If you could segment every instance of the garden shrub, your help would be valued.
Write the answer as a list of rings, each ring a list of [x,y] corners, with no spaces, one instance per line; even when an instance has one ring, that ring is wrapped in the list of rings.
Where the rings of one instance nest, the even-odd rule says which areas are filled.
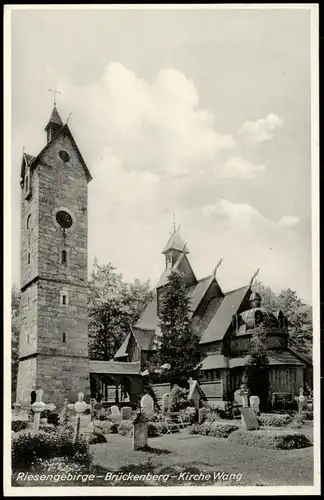
[[[221,438],[228,438],[230,434],[238,430],[240,428],[236,425],[232,424],[225,424],[214,422],[205,422],[202,424],[196,424],[192,425],[189,429],[189,434],[197,434],[204,435]]]
[[[26,420],[16,420],[11,422],[11,427],[12,431],[17,432],[27,429],[30,426],[30,422]]]
[[[313,445],[304,434],[288,430],[279,431],[267,429],[260,429],[252,431],[238,430],[229,436],[229,442],[233,444],[271,449],[279,449],[283,450],[303,448],[311,446]]]
[[[44,459],[49,459],[55,457],[67,457],[76,462],[85,461],[89,460],[89,456],[87,446],[87,442],[81,435],[77,443],[73,444],[73,433],[64,429],[60,429],[53,432],[39,431],[37,435],[33,436],[30,431],[24,431],[17,433],[12,436],[12,466],[13,470],[20,470],[29,469],[31,466]]]
[[[50,413],[48,414],[47,421],[48,424],[52,424],[56,426],[58,426],[60,422],[59,415],[59,414],[50,412],[52,413]]]
[[[100,429],[103,434],[109,434],[109,433],[113,434],[117,434],[118,432],[118,423],[116,422],[111,421],[107,420],[97,420],[94,422],[95,428]]]
[[[105,438],[104,434],[95,432],[96,433],[90,434],[87,437],[87,439],[89,444],[95,444],[106,443],[107,441],[106,436]]]
[[[121,421],[118,426],[118,434],[125,436],[132,437],[133,433],[133,424],[131,420],[121,420]]]
[[[260,425],[268,427],[280,427],[285,426],[290,423],[291,423],[293,418],[291,415],[285,414],[278,414],[264,413],[260,413],[262,414],[257,417]]]
[[[196,416],[196,409],[193,407],[187,407],[186,409],[180,410],[180,412],[183,422],[186,423],[192,424],[195,422]]]
[[[302,410],[301,416],[303,420],[313,420],[313,411],[311,410],[304,410],[303,412]]]
[[[176,412],[189,406],[190,404],[187,399],[188,395],[188,391],[184,388],[182,388],[178,386],[174,386],[170,392],[169,403],[168,411],[171,412]]]

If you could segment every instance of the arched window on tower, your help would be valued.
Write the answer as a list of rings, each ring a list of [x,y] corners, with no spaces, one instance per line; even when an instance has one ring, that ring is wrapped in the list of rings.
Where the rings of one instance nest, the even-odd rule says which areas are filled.
[[[67,262],[67,254],[66,250],[62,250],[61,256],[62,264],[66,264]]]
[[[27,230],[30,230],[31,226],[31,214],[29,214],[27,218],[26,226]]]
[[[66,333],[62,333],[62,343],[66,343]]]
[[[27,175],[26,180],[25,191],[28,192],[29,188],[29,178]]]

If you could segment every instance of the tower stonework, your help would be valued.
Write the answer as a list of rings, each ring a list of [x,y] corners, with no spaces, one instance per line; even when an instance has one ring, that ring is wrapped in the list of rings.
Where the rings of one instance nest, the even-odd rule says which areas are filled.
[[[88,219],[87,200],[87,186],[91,176],[69,129],[62,121],[55,107],[46,128],[47,136],[47,144],[36,158],[23,153],[21,173],[21,296],[19,356],[19,365],[17,387],[17,403],[29,403],[32,390],[40,386],[44,391],[44,399],[54,403],[59,409],[65,398],[76,401],[78,393],[82,391],[87,399],[90,395],[88,345],[87,278],[87,227]]]

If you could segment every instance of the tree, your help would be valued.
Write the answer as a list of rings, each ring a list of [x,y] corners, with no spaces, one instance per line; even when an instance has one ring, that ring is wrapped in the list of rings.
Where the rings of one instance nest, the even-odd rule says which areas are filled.
[[[288,345],[302,353],[312,357],[312,308],[310,305],[306,304],[298,297],[296,292],[290,289],[283,290],[277,295],[268,287],[264,286],[261,282],[255,282],[252,290],[260,293],[262,300],[262,306],[273,312],[281,310],[288,320],[288,328],[289,334]]]
[[[199,359],[199,336],[197,330],[191,326],[191,318],[190,301],[187,295],[186,287],[181,273],[177,271],[172,271],[164,288],[161,292],[158,316],[159,318],[159,326],[161,330],[161,336],[157,337],[157,351],[150,361],[151,368],[158,367],[168,364],[170,365],[169,373],[171,382],[177,382],[182,379],[191,375]]]
[[[19,318],[20,310],[20,293],[16,287],[17,286],[13,286],[11,294],[11,386],[12,402],[14,402],[16,398],[16,388],[18,371],[19,359],[19,336],[20,322]]]
[[[122,274],[116,272],[116,270],[110,263],[106,265],[100,265],[95,259],[94,266],[89,284],[89,355],[91,359],[104,360],[111,360],[129,332],[130,326],[136,322],[147,304],[152,299],[152,295],[149,282],[142,283],[138,280],[130,284],[124,282],[122,278]]]
[[[248,380],[248,386],[251,392],[251,395],[257,395],[260,399],[260,410],[266,410],[268,401],[269,383],[269,362],[266,350],[266,338],[261,328],[255,330],[251,340],[251,352],[245,366],[245,370]]]

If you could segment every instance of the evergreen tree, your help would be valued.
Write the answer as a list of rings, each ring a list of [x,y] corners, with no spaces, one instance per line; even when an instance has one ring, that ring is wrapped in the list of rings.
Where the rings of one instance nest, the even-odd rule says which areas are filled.
[[[260,409],[264,411],[267,409],[269,386],[269,362],[266,349],[266,337],[261,328],[255,330],[251,340],[251,353],[245,366],[245,370],[248,380],[248,387],[251,392],[251,395],[259,396],[260,400]]]
[[[172,271],[168,277],[168,281],[161,293],[158,315],[159,319],[159,326],[161,330],[161,336],[157,337],[157,351],[150,362],[151,366],[163,366],[165,363],[170,365],[169,373],[171,382],[178,382],[191,375],[199,360],[199,337],[197,329],[192,327],[190,319],[191,314],[190,303],[182,274],[178,271]]]

